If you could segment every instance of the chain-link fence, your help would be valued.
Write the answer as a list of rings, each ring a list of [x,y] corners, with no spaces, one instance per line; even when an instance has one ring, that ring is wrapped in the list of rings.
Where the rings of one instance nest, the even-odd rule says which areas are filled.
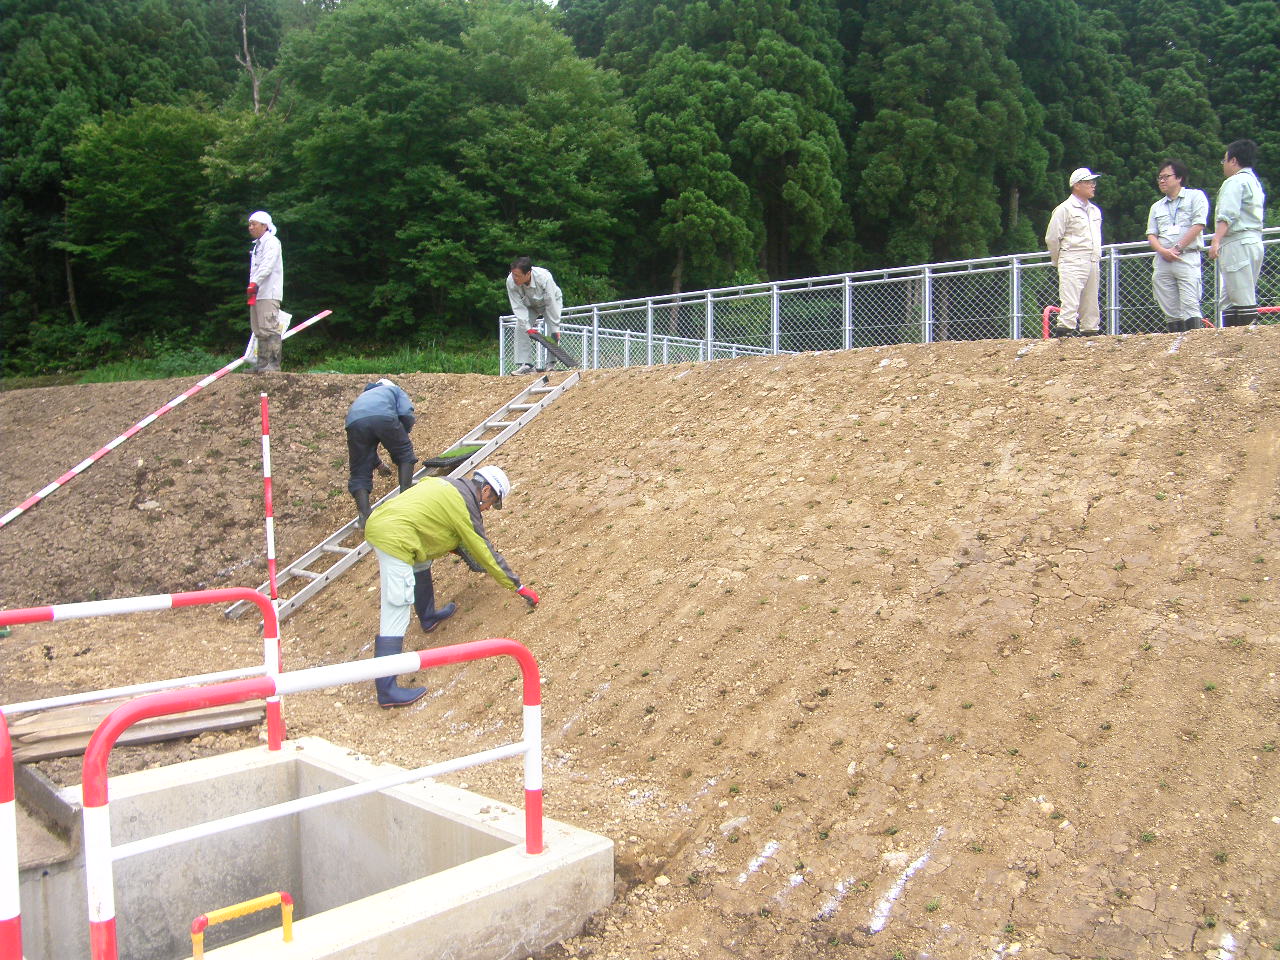
[[[903,343],[1041,337],[1043,309],[1057,303],[1057,274],[1045,251],[1002,257],[872,271],[564,308],[560,344],[589,368],[673,363],[755,355],[841,349]],[[1151,283],[1154,255],[1145,242],[1105,246],[1100,271],[1100,297],[1105,331],[1116,334],[1164,332],[1164,319],[1154,302]],[[1280,227],[1264,231],[1265,258],[1258,286],[1259,306],[1280,305]],[[1204,316],[1219,324],[1217,261],[1202,258]],[[504,373],[513,367],[515,318],[507,315],[499,321],[500,368]],[[547,365],[541,346],[536,353],[539,367]]]

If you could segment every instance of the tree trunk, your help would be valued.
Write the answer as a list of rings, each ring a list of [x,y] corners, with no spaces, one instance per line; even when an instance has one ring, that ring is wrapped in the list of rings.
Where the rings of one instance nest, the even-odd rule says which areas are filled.
[[[72,262],[69,252],[64,251],[64,266],[69,310],[73,321],[76,325],[80,325],[80,320],[72,267]],[[64,200],[64,228],[67,224],[67,201]]]
[[[672,272],[672,293],[678,295],[682,290],[685,251],[682,244],[677,250],[675,266]],[[674,337],[679,335],[678,326],[679,308],[677,303],[673,303],[669,312],[668,321],[668,335]]]
[[[260,109],[260,81],[255,67],[253,63],[247,36],[247,4],[242,7],[240,17],[241,25],[243,57],[237,55],[236,59],[245,69],[251,80],[254,114],[258,113]]]

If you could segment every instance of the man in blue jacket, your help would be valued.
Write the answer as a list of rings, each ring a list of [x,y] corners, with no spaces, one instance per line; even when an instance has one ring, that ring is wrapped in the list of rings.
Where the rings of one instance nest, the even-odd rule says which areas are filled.
[[[363,528],[369,516],[373,470],[381,464],[378,452],[379,443],[385,447],[397,467],[401,494],[411,486],[416,458],[409,432],[415,423],[414,408],[407,394],[398,386],[385,378],[366,385],[363,391],[350,406],[345,420],[349,458],[349,474],[348,489],[356,503],[359,514],[358,524]]]

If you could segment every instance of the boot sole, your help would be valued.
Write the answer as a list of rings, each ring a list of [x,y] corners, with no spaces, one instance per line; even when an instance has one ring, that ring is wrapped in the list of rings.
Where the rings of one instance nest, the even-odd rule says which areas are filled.
[[[379,707],[383,709],[391,709],[408,706],[414,704],[424,697],[427,691],[425,687],[420,694],[412,699],[403,701],[383,703],[380,699],[378,702]]]

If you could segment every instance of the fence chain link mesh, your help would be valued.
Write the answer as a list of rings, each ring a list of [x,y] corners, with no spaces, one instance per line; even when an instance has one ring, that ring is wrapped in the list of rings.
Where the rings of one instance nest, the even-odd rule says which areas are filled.
[[[1057,305],[1057,273],[1045,252],[881,270],[564,308],[561,319],[561,344],[586,369],[703,361],[744,356],[835,350],[906,343],[1041,338],[1045,308]],[[1106,246],[1100,266],[1099,294],[1104,330],[1112,335],[1164,332],[1164,319],[1154,301],[1151,280],[1155,255],[1144,242]],[[1265,258],[1258,286],[1259,306],[1280,304],[1280,227],[1264,231]],[[1217,324],[1218,264],[1203,256],[1203,316]],[[500,370],[513,369],[515,319],[507,315],[499,320]],[[536,348],[537,366],[549,365],[544,349]]]

